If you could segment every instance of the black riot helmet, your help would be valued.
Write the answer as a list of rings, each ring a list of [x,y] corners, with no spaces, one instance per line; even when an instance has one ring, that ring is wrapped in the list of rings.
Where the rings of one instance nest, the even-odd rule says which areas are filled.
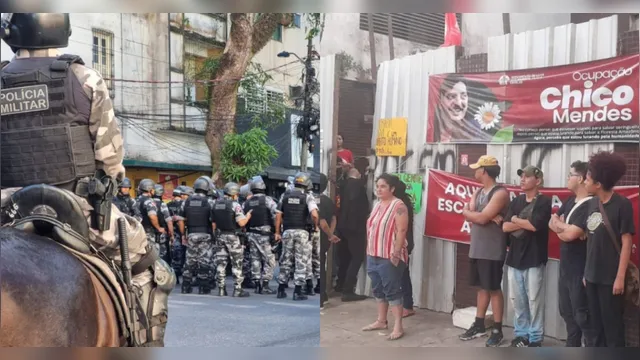
[[[254,193],[264,193],[266,190],[266,185],[264,181],[261,176],[256,176],[251,179],[250,185],[251,184],[250,190]]]
[[[251,184],[246,184],[240,187],[240,192],[239,196],[245,199],[250,195],[252,195],[251,186]]]
[[[155,184],[154,187],[154,197],[161,198],[164,194],[164,186],[160,184]]]
[[[141,180],[138,186],[138,192],[141,193],[149,192],[153,190],[154,190],[155,183],[153,180],[149,179],[144,179],[142,180]]]
[[[309,174],[305,172],[297,172],[294,179],[294,184],[295,188],[308,189],[311,184],[312,187],[312,183]]]
[[[124,178],[122,182],[119,184],[118,188],[130,188],[132,187],[131,182],[129,178]]]
[[[4,13],[0,22],[0,36],[11,48],[14,53],[21,49],[43,49],[64,48],[68,46],[71,31],[70,18],[68,13]]]
[[[194,194],[194,190],[193,188],[188,186],[184,186],[183,189],[183,195],[190,196]]]
[[[196,193],[202,193],[208,195],[210,191],[210,184],[205,177],[199,177],[194,183],[193,188]]]
[[[210,196],[215,198],[217,196],[216,191],[215,183],[213,181],[209,176],[200,176],[196,181],[203,179],[207,181],[209,185],[209,187],[207,191],[207,196]],[[194,190],[195,188],[195,182],[194,184]]]
[[[238,195],[240,191],[240,187],[237,183],[231,182],[230,182],[226,184],[224,188],[224,194],[229,196],[233,196]]]
[[[172,195],[175,197],[180,196],[182,195],[184,191],[184,188],[181,184],[180,186],[176,187],[173,191]]]

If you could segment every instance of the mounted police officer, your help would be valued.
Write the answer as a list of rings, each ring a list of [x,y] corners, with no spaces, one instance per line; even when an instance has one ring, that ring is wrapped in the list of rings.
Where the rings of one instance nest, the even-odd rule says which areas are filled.
[[[210,191],[211,184],[205,179],[199,178],[195,182],[193,186],[195,193],[186,200],[183,204],[181,214],[180,229],[183,236],[183,244],[187,246],[186,258],[183,273],[182,293],[190,293],[192,290],[194,273],[197,274],[198,281],[199,294],[209,294],[211,291],[211,285],[214,281],[214,269],[213,258],[215,247],[214,248],[212,209],[213,211],[213,201],[206,196]]]
[[[113,199],[113,204],[123,213],[135,217],[139,220],[141,219],[140,214],[138,210],[135,205],[135,199],[132,198],[130,194],[131,184],[129,178],[125,178],[118,186],[118,192]]]
[[[182,270],[184,263],[185,252],[186,250],[182,244],[182,234],[178,225],[176,226],[182,218],[181,215],[181,210],[183,201],[182,196],[184,192],[184,186],[177,186],[173,191],[173,198],[167,205],[173,221],[174,227],[174,235],[171,241],[171,265],[176,274],[178,285],[180,276],[182,276]]]
[[[274,292],[269,288],[269,283],[272,279],[276,263],[275,256],[272,250],[272,246],[271,242],[273,234],[272,230],[275,224],[275,219],[280,213],[274,200],[265,194],[266,190],[266,186],[261,177],[254,177],[251,182],[250,189],[253,196],[243,204],[245,213],[251,212],[252,216],[247,225],[247,231],[249,243],[251,267],[250,275],[256,289],[254,293],[263,294],[271,294]]]
[[[306,300],[307,296],[303,294],[302,287],[306,284],[307,272],[309,237],[309,233],[307,229],[307,219],[310,214],[316,224],[318,221],[318,207],[313,196],[305,192],[311,180],[308,173],[298,171],[294,180],[294,189],[285,193],[278,207],[283,215],[276,217],[276,239],[282,239],[283,251],[280,261],[280,270],[278,278],[278,298],[286,297],[285,289],[289,279],[290,269],[295,265],[294,278],[295,288],[293,296],[293,300]],[[280,224],[284,231],[280,236]]]
[[[174,230],[174,224],[168,206],[163,202],[162,198],[164,194],[164,186],[160,184],[156,184],[154,187],[154,192],[153,196],[158,210],[159,211],[158,218],[160,226],[165,229],[165,233],[157,235],[156,240],[160,247],[159,253],[161,258],[165,260],[167,263],[171,264],[170,248],[171,244],[170,239],[173,239],[175,235]]]
[[[242,289],[242,283],[244,279],[242,271],[243,251],[243,245],[238,235],[240,228],[245,226],[251,218],[251,211],[245,214],[237,199],[240,188],[238,184],[231,182],[225,185],[223,198],[216,200],[213,213],[214,226],[219,231],[218,240],[218,248],[215,257],[215,262],[217,270],[217,277],[219,289],[219,296],[227,296],[225,283],[227,262],[230,256],[232,268],[232,273],[234,280],[234,297],[246,297],[250,295]]]
[[[2,147],[1,158],[1,182],[3,203],[13,201],[11,196],[22,187],[41,184],[52,185],[69,192],[92,218],[89,240],[98,248],[114,249],[105,253],[114,260],[120,261],[117,219],[126,218],[126,230],[133,277],[132,282],[152,329],[147,333],[139,319],[134,319],[139,330],[135,331],[136,342],[145,346],[163,346],[167,315],[168,296],[175,284],[175,276],[172,270],[149,245],[140,222],[121,212],[111,203],[116,192],[115,182],[124,180],[125,170],[122,163],[124,156],[123,141],[106,84],[98,72],[85,66],[83,60],[75,55],[61,55],[57,49],[68,47],[71,30],[69,13],[4,13],[0,22],[0,36],[16,55],[11,62],[0,70],[2,89],[0,129]],[[100,184],[106,189],[105,193],[97,193]]]

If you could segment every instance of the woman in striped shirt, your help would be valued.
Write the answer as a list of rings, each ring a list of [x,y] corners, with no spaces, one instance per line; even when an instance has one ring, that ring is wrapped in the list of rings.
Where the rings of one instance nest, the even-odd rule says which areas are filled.
[[[393,331],[388,337],[389,340],[397,340],[404,335],[402,324],[403,303],[403,294],[401,286],[403,274],[407,266],[408,258],[407,246],[408,214],[408,209],[400,198],[403,194],[394,194],[401,183],[398,177],[383,173],[376,181],[376,194],[378,199],[367,222],[367,272],[371,280],[373,294],[378,302],[378,316],[376,321],[361,330],[366,331],[382,330],[388,328],[387,314],[390,306],[395,320]]]

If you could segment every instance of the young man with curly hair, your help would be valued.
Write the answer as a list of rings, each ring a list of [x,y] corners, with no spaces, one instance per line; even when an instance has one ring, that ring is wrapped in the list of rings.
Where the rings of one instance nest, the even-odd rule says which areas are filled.
[[[627,171],[625,161],[620,155],[610,152],[599,152],[591,156],[585,184],[589,193],[593,194],[594,198],[590,200],[587,219],[581,226],[587,237],[587,252],[584,276],[584,284],[586,288],[591,326],[593,327],[596,347],[625,347],[625,332],[623,319],[625,276],[631,253],[632,240],[635,230],[632,205],[629,199],[614,192],[613,188]],[[612,239],[613,234],[616,238]]]

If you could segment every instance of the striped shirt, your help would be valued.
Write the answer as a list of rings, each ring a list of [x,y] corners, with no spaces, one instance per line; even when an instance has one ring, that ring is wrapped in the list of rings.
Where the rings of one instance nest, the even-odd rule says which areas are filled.
[[[394,199],[385,209],[380,202],[376,203],[367,222],[367,255],[382,258],[390,259],[393,251],[393,244],[396,238],[396,215],[399,207],[403,205],[402,201],[398,199]],[[406,263],[408,262],[408,254],[407,249],[408,243],[404,238],[401,252],[400,259]]]

